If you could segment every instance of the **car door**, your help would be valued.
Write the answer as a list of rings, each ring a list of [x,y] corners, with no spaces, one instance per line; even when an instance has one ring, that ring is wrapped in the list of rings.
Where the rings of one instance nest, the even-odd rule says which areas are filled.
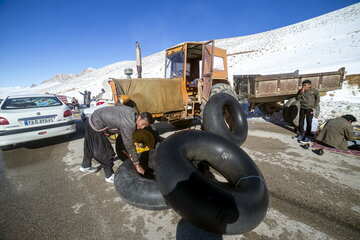
[[[209,97],[212,84],[213,67],[214,51],[214,39],[203,44],[202,55],[202,96],[200,96],[206,100],[208,100]]]

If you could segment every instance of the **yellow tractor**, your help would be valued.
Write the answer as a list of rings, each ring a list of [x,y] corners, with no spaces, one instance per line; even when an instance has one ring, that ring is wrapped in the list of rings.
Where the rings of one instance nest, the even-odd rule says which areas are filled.
[[[236,98],[236,93],[230,85],[228,78],[226,50],[215,47],[213,40],[206,42],[186,42],[170,48],[166,50],[165,67],[165,74],[164,78],[134,78],[120,79],[110,78],[109,83],[111,87],[115,103],[122,103],[130,99],[139,113],[142,112],[149,112],[156,120],[166,120],[174,124],[200,117],[206,103],[212,95],[221,92],[228,93]]]

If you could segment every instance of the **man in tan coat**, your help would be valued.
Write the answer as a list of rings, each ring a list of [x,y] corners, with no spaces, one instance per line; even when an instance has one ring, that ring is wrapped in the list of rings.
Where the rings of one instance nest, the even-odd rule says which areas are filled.
[[[316,140],[326,145],[333,147],[337,149],[348,150],[348,141],[354,140],[353,128],[351,124],[357,120],[353,115],[345,115],[339,118],[329,120],[316,138]]]

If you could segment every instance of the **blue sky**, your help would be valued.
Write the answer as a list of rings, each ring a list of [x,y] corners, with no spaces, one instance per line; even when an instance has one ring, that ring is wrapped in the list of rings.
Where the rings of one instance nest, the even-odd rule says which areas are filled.
[[[144,0],[132,1],[110,0],[0,0],[0,87],[15,86],[29,86],[33,83],[38,84],[58,73],[78,73],[89,67],[99,68],[118,61],[135,59],[135,40],[140,42],[143,57],[158,52],[183,41],[199,41],[211,39],[226,38],[253,34],[285,26],[309,19],[353,4],[360,1],[342,0],[303,0],[299,1],[283,0],[259,0],[255,1],[239,0],[204,1],[200,0],[183,1],[173,0]]]

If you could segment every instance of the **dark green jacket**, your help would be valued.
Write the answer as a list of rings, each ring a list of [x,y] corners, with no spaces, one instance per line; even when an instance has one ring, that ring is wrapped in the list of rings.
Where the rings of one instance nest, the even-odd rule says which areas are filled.
[[[338,118],[329,120],[316,138],[316,140],[317,140],[338,149],[348,150],[348,143],[347,141],[353,140],[354,137],[353,128],[352,126],[345,118],[342,117]]]
[[[296,100],[301,102],[300,103],[301,107],[307,109],[318,109],[319,105],[320,99],[319,91],[318,90],[314,88],[310,88],[310,89],[304,92],[302,92],[299,90],[296,96]]]

